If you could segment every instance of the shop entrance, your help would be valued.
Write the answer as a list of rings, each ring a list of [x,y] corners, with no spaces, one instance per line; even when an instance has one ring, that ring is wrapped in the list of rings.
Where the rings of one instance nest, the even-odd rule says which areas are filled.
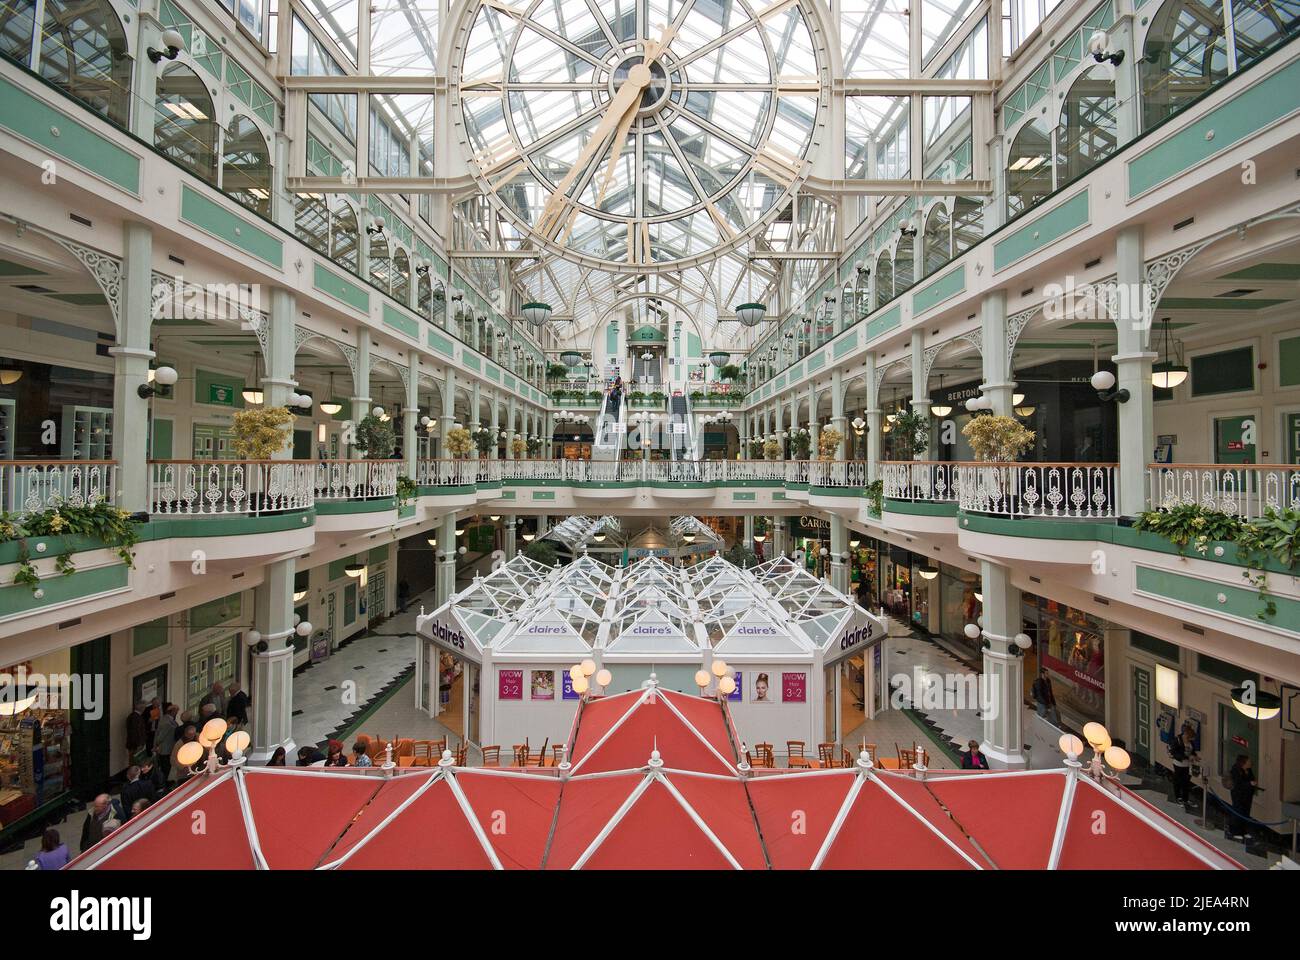
[[[866,658],[871,655],[872,650],[866,650],[856,655],[848,657],[840,661],[835,670],[839,687],[839,701],[840,705],[839,728],[843,738],[849,738],[868,718],[866,699],[867,693],[868,675]]]
[[[442,725],[462,739],[478,744],[479,738],[480,668],[466,659],[429,645],[429,677],[436,677],[436,695],[431,698],[432,714]]]

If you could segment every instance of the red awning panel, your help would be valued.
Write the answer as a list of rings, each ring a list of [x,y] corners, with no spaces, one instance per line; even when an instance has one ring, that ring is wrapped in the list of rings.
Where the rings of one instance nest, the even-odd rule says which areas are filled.
[[[129,837],[122,837],[122,844],[104,859],[95,864],[96,869],[124,870],[177,869],[212,870],[250,870],[256,868],[233,776],[228,776],[208,791],[197,786],[185,801],[174,808],[175,812],[128,843]],[[106,839],[113,841],[115,834]]]
[[[1180,870],[1211,869],[1184,846],[1165,836],[1102,790],[1081,779],[1076,788],[1057,869]]]
[[[1067,778],[1056,771],[1047,771],[1041,774],[993,775],[968,775],[928,781],[925,785],[951,812],[956,821],[972,836],[1000,869],[1044,869],[1048,867]]]
[[[343,834],[362,809],[379,793],[385,782],[374,777],[348,776],[268,769],[244,778],[258,843],[269,867],[273,869],[312,869]]]
[[[696,707],[690,712],[702,722],[703,730],[693,725],[668,706],[663,691],[643,698],[644,691],[635,691],[630,694],[589,702],[583,706],[570,759],[575,773],[583,774],[642,768],[657,748],[666,765],[673,768],[734,775],[734,756],[720,709],[713,703],[714,716]],[[673,699],[679,710],[683,697]]]
[[[834,773],[787,774],[756,777],[748,782],[747,787],[773,868],[780,869],[809,869],[819,851],[857,775],[852,769]]]
[[[560,794],[560,781],[550,777],[495,775],[464,770],[456,773],[456,782],[464,792],[484,833],[491,844],[502,866],[507,869],[540,869]]]
[[[546,869],[570,869],[644,778],[641,773],[601,778],[569,780],[563,787],[554,831],[545,863]]]
[[[942,836],[904,807],[876,783],[867,781],[854,799],[843,825],[835,836],[821,865],[822,869],[975,869],[975,864],[965,858]]]
[[[584,866],[588,869],[634,869],[657,870],[708,869],[718,870],[733,869],[732,865],[661,782],[654,782],[637,800],[635,804],[604,839]]]

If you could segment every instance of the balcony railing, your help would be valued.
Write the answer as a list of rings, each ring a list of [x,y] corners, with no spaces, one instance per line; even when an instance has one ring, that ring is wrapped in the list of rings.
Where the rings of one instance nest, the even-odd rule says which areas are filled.
[[[960,508],[964,511],[1012,517],[1114,519],[1118,513],[1116,482],[1117,464],[1050,463],[960,463],[954,465]]]
[[[740,481],[785,481],[788,465],[783,461],[750,460],[726,461],[726,479]]]
[[[40,512],[63,505],[83,506],[101,502],[114,503],[117,477],[117,463],[110,460],[71,460],[67,461],[0,461],[0,510],[17,515]]]
[[[848,460],[850,461],[812,461],[809,466],[809,482],[811,487],[832,487],[861,488],[867,485],[867,465],[865,461]]]
[[[285,511],[308,509],[314,505],[316,463],[312,461],[160,460],[150,462],[150,512],[159,515],[239,515],[254,516]]]
[[[403,466],[403,460],[321,460],[314,463],[314,498],[321,501],[379,499],[395,496],[398,476]]]
[[[478,461],[466,459],[422,459],[417,462],[416,481],[419,486],[472,486],[476,484],[480,468]]]
[[[881,461],[880,469],[884,498],[903,501],[954,502],[958,501],[958,471],[963,465],[955,462],[935,461]]]
[[[1300,465],[1254,465],[1150,464],[1148,470],[1148,503],[1152,510],[1190,504],[1248,519],[1258,518],[1268,509],[1282,510],[1300,507]]]

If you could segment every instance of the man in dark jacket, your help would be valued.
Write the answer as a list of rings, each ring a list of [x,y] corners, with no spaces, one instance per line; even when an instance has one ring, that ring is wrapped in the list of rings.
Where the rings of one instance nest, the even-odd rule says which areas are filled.
[[[229,695],[225,713],[226,717],[238,717],[242,725],[248,725],[248,710],[250,703],[250,699],[247,693],[243,691],[238,683],[232,683],[227,690]]]
[[[91,809],[84,821],[79,851],[84,852],[101,840],[104,835],[103,824],[114,816],[114,812],[111,797],[107,794],[100,794],[94,798]]]
[[[148,733],[148,725],[145,713],[148,704],[142,702],[137,702],[128,717],[126,723],[126,747],[128,752],[127,765],[134,763],[138,754],[146,749]]]
[[[1040,668],[1038,677],[1032,685],[1031,692],[1038,715],[1059,727],[1061,723],[1060,716],[1048,672],[1045,668]]]
[[[127,781],[121,792],[121,805],[128,812],[136,800],[143,799],[154,801],[156,794],[152,782],[142,778],[140,766],[132,765],[126,771]]]

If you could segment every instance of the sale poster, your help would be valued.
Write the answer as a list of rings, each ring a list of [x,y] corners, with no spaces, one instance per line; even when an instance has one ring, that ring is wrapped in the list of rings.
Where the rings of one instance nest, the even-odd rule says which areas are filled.
[[[522,700],[523,680],[523,669],[500,669],[498,673],[498,700]]]
[[[802,672],[787,672],[782,674],[782,702],[789,703],[806,703],[806,694],[807,674]]]
[[[573,688],[573,681],[571,676],[567,670],[560,672],[561,678],[562,700],[576,700],[580,699],[580,695]]]
[[[743,671],[734,672],[735,688],[728,696],[728,701],[738,702],[743,700]]]

